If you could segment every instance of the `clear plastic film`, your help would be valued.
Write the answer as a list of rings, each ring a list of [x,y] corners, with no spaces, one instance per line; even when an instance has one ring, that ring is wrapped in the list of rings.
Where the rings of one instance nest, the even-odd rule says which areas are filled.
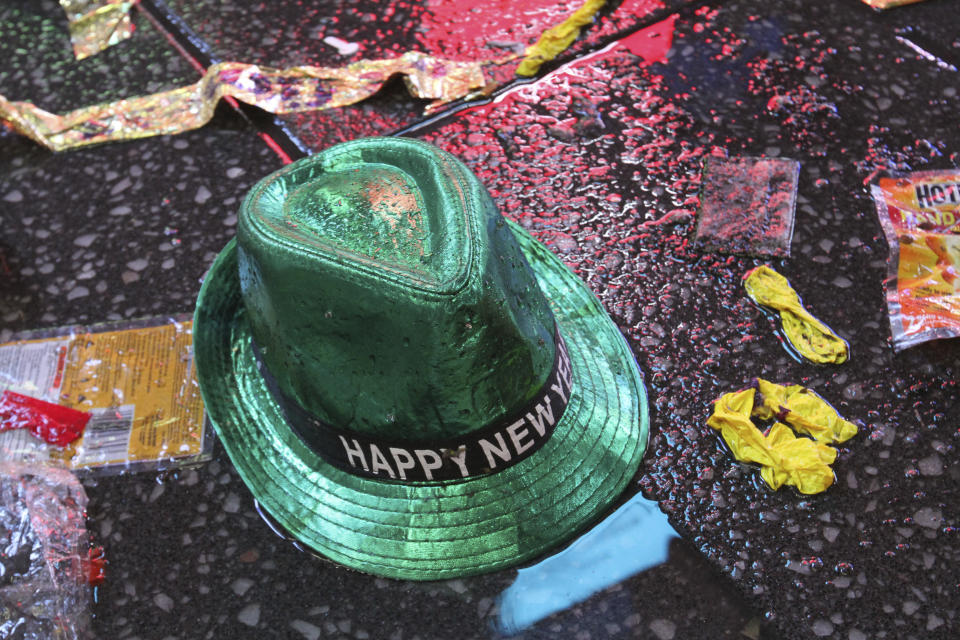
[[[701,181],[700,210],[695,239],[696,246],[702,251],[737,254],[789,257],[793,233],[800,164],[796,161],[783,158],[750,157],[710,158],[704,162]]]
[[[27,640],[73,640],[91,638],[90,540],[85,526],[86,494],[77,479],[68,471],[47,466],[0,462],[0,595],[0,637]]]

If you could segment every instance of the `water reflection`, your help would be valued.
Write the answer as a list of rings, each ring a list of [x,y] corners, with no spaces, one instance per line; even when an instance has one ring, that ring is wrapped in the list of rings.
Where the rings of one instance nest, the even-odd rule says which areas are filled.
[[[594,593],[643,571],[662,563],[667,559],[670,541],[678,536],[656,504],[638,494],[566,549],[533,566],[519,570],[516,581],[499,596],[499,613],[492,623],[496,631],[509,635],[523,630],[551,614],[569,607],[584,600]]]

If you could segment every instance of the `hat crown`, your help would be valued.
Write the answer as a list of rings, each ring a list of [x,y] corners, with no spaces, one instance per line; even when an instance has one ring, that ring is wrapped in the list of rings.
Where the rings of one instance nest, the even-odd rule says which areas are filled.
[[[553,318],[526,260],[480,182],[455,157],[414,139],[363,139],[339,145],[290,166],[258,183],[241,206],[238,235],[241,290],[252,333],[266,371],[276,380],[277,387],[307,412],[330,425],[378,437],[417,440],[456,436],[476,429],[530,400],[545,382],[554,359]]]
[[[377,261],[393,264],[397,268],[418,271],[433,257],[429,217],[422,195],[410,175],[398,168],[382,164],[354,166],[322,173],[313,180],[295,188],[283,203],[282,214],[291,224],[316,235],[319,240]]]

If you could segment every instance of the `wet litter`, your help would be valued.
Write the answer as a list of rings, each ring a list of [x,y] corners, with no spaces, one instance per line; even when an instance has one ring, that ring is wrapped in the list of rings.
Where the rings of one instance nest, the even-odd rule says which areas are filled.
[[[109,326],[56,328],[22,335],[19,340],[0,345],[0,385],[4,390],[0,402],[0,456],[7,460],[38,460],[61,464],[71,469],[99,473],[113,473],[197,463],[210,458],[211,446],[190,352],[190,319],[153,318]],[[11,429],[26,429],[49,444],[27,439]]]
[[[755,255],[789,256],[794,224],[796,191],[799,174],[799,163],[792,160],[773,158],[733,158],[727,159],[709,158],[704,164],[700,201],[701,208],[696,235],[696,243],[703,251],[709,251]]]
[[[607,2],[568,50],[529,81],[404,133],[448,149],[478,175],[505,216],[518,222],[577,272],[623,332],[644,374],[651,410],[651,437],[640,469],[622,499],[650,498],[676,533],[666,559],[627,577],[644,559],[632,556],[606,585],[568,553],[560,558],[564,576],[530,567],[420,584],[354,573],[299,551],[263,524],[245,484],[219,444],[200,466],[83,479],[90,498],[88,527],[102,539],[110,565],[93,607],[95,632],[102,637],[498,637],[523,625],[522,637],[780,637],[952,637],[955,633],[956,427],[960,422],[957,339],[939,338],[896,349],[887,298],[888,252],[869,187],[891,171],[949,170],[960,162],[955,125],[956,59],[946,2],[921,2],[879,13],[865,3],[819,4],[790,0],[776,11],[751,2]],[[285,162],[264,140],[280,140],[278,130],[220,107],[208,125],[192,132],[51,154],[7,130],[0,135],[0,342],[9,342],[17,331],[190,312],[210,262],[236,232],[239,203],[252,184]],[[165,3],[216,57],[282,67],[313,61],[340,67],[356,59],[391,58],[414,48],[449,59],[475,60],[522,53],[544,29],[560,23],[585,3],[544,3],[534,15],[489,4],[467,7],[432,1],[327,9],[290,3]],[[707,423],[713,401],[755,376],[813,389],[862,432],[836,444],[829,489],[808,495],[789,485],[773,492],[754,466],[738,463]],[[136,8],[133,36],[89,58],[109,80],[93,82],[84,71],[60,81],[72,52],[62,8],[52,2],[45,31],[18,31],[12,18],[3,23],[4,41],[62,45],[61,60],[44,47],[18,45],[0,79],[0,94],[57,112],[191,84],[200,76]],[[705,251],[695,243],[705,158],[790,158],[800,163],[789,256]],[[745,295],[742,275],[765,263],[788,278],[807,310],[850,343],[843,365],[815,365],[780,346],[779,324]],[[419,123],[425,102],[411,98],[398,80],[364,102],[323,112],[282,116],[280,124],[307,149]],[[950,280],[941,257],[924,241],[911,248],[910,264]],[[512,601],[515,627],[489,627],[507,619],[505,594],[528,568],[537,588]],[[646,539],[612,538],[610,556],[628,554]],[[597,538],[587,537],[575,548],[603,560]],[[347,55],[323,40],[331,37],[358,47]],[[509,84],[518,58],[492,77]],[[612,510],[584,532],[616,530],[603,522]],[[541,593],[556,605],[544,607],[530,599]],[[788,426],[792,439],[815,441]]]
[[[881,178],[871,189],[879,219],[890,247],[889,274],[886,284],[890,322],[895,348],[901,349],[929,340],[960,337],[960,181],[960,170],[922,172]]]
[[[767,265],[763,265],[750,270],[744,276],[744,288],[751,299],[759,305],[779,313],[782,329],[791,347],[803,357],[812,362],[822,364],[841,364],[849,358],[849,345],[829,327],[809,313],[803,306],[799,296],[793,289],[788,280]]]
[[[738,461],[758,464],[761,468],[761,478],[775,491],[785,484],[795,486],[802,494],[822,493],[833,484],[834,474],[831,465],[836,461],[837,451],[827,445],[848,441],[857,433],[857,426],[841,418],[829,404],[814,392],[799,385],[780,385],[757,378],[752,387],[723,395],[714,402],[714,409],[707,421],[708,425],[720,433]],[[762,433],[753,422],[753,418],[774,422]],[[793,432],[811,436],[811,439],[799,438]]]
[[[85,520],[87,496],[79,481],[67,470],[46,466],[0,461],[0,633],[3,637],[36,640],[55,638],[78,640],[90,637],[91,628],[92,586],[102,580],[102,550],[92,547]]]

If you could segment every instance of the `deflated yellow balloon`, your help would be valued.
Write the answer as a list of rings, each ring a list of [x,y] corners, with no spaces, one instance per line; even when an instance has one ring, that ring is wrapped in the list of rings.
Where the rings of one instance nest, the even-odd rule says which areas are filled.
[[[797,432],[804,433],[826,444],[846,442],[857,433],[857,426],[841,417],[832,405],[810,389],[797,385],[783,386],[757,378],[757,388],[762,397],[762,407],[754,411],[754,416],[761,419],[777,419],[785,422]]]
[[[758,378],[756,387],[725,394],[717,400],[706,424],[719,431],[738,461],[759,464],[761,477],[775,491],[785,484],[793,486],[806,495],[824,491],[833,483],[834,475],[830,465],[836,460],[837,451],[824,443],[843,442],[856,434],[857,427],[839,416],[832,406],[815,393],[799,385],[782,386]],[[761,432],[751,418],[778,420],[766,433]],[[816,440],[796,436],[790,428],[813,436]]]
[[[787,279],[768,266],[764,265],[753,269],[746,274],[744,285],[748,295],[758,304],[779,311],[784,332],[791,344],[801,356],[813,362],[841,364],[848,359],[848,344],[827,326],[809,313],[803,306],[798,295],[792,288]]]

